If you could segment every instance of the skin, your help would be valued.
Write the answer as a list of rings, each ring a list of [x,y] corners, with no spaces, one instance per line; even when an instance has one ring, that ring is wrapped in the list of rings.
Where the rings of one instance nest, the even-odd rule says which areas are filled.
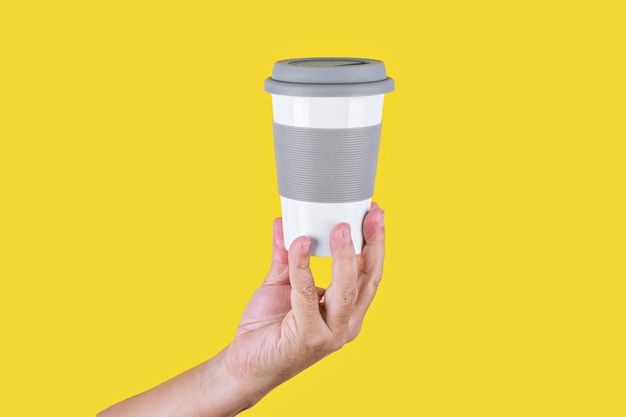
[[[231,344],[211,359],[152,389],[115,405],[99,413],[99,417],[154,416],[169,416],[186,417],[233,416],[255,404],[274,388],[354,339],[359,333],[366,313],[374,297],[382,276],[384,253],[384,212],[373,202],[372,207],[364,219],[363,230],[365,243],[361,254],[356,255],[348,223],[339,224],[330,232],[330,244],[332,256],[332,282],[327,289],[316,287],[309,265],[311,240],[307,237],[299,237],[291,245],[289,251],[285,250],[281,218],[274,221],[272,262],[269,273],[260,287],[256,290],[245,309],[235,337]]]

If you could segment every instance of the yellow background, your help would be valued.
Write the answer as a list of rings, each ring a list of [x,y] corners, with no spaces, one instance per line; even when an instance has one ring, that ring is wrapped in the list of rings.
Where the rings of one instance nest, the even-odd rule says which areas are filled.
[[[89,416],[111,404],[150,387],[212,356],[231,340],[244,305],[267,271],[270,256],[272,219],[280,214],[271,133],[271,99],[262,88],[275,60],[305,56],[361,56],[384,60],[397,88],[387,96],[375,198],[386,211],[388,241],[384,280],[359,339],[273,392],[246,415],[585,416],[626,416],[625,269],[625,13],[619,2],[355,1],[275,1],[269,2],[135,2],[5,1],[0,6],[0,385],[0,416]],[[328,260],[314,260],[314,270],[322,286],[328,284]]]

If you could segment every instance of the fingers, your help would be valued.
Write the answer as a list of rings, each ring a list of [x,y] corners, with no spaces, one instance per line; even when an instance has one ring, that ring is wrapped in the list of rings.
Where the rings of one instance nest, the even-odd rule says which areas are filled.
[[[288,274],[292,289],[291,294],[291,302],[293,310],[297,320],[311,323],[320,317],[319,306],[319,301],[320,297],[310,269],[310,254],[311,240],[307,237],[299,237],[292,242],[288,254]]]
[[[285,251],[281,218],[274,220],[274,231],[272,265],[265,283],[274,284],[285,284],[289,282],[292,288],[291,295],[291,305],[296,319],[309,325],[313,324],[323,316],[328,330],[332,331],[337,342],[344,343],[353,339],[359,332],[365,315],[372,302],[382,278],[385,240],[384,213],[376,203],[373,203],[363,222],[363,234],[365,243],[361,254],[357,256],[352,242],[350,226],[346,223],[339,224],[330,233],[330,244],[333,261],[332,283],[326,291],[316,287],[309,265],[311,241],[308,237],[298,237],[292,244],[289,251]],[[320,300],[323,296],[322,312],[320,310]]]
[[[273,239],[272,260],[270,270],[265,280],[264,284],[286,284],[288,281],[288,255],[284,245],[282,218],[276,218],[273,223]]]
[[[348,327],[352,313],[356,303],[358,293],[357,282],[357,276],[358,272],[357,263],[357,259],[351,236],[351,230],[349,224],[343,223],[336,226],[330,233],[330,246],[333,259],[333,264],[332,281],[325,294],[326,321],[329,328],[335,335],[340,335],[347,334]]]
[[[370,210],[366,215],[364,219],[363,226],[363,233],[366,246],[369,245],[374,244],[381,227],[385,226],[384,225],[384,211],[379,207],[377,203],[373,202],[372,203]]]
[[[384,249],[385,234],[384,225],[384,212],[376,203],[372,203],[372,207],[364,219],[363,230],[365,244],[359,260],[359,296],[354,311],[353,321],[357,334],[366,312],[371,304],[381,280],[383,271]]]

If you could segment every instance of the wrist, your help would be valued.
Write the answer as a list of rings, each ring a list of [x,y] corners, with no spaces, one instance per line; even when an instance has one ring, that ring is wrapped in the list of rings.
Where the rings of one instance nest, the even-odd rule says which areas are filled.
[[[199,385],[201,396],[202,408],[207,416],[233,416],[253,406],[269,392],[271,388],[256,384],[249,379],[237,374],[229,365],[227,356],[228,346],[211,359],[200,366]]]

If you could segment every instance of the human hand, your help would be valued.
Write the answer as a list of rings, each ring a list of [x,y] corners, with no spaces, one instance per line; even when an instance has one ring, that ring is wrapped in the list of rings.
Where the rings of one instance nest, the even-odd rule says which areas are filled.
[[[326,290],[316,287],[309,266],[311,240],[306,237],[298,237],[292,244],[288,253],[284,248],[282,222],[278,218],[274,223],[273,254],[271,268],[261,287],[257,289],[245,309],[236,336],[231,344],[211,359],[143,393],[120,402],[99,413],[98,417],[176,416],[181,417],[204,416],[232,416],[253,405],[276,386],[354,339],[359,333],[366,312],[373,299],[382,276],[384,252],[383,211],[374,203],[364,220],[363,229],[365,244],[360,255],[355,254],[348,223],[339,224],[331,232],[330,243],[333,260],[331,285]]]
[[[384,250],[383,211],[374,203],[364,219],[363,228],[365,244],[361,254],[356,256],[348,224],[344,223],[337,225],[330,234],[330,246],[333,259],[332,268],[332,281],[327,290],[316,287],[309,265],[311,240],[307,237],[299,237],[291,245],[288,252],[284,248],[281,219],[274,221],[273,252],[271,268],[261,287],[257,289],[245,309],[235,338],[224,354],[225,365],[230,374],[243,383],[242,393],[251,394],[253,404],[273,388],[354,339],[360,331],[366,312],[372,301],[382,277]]]

